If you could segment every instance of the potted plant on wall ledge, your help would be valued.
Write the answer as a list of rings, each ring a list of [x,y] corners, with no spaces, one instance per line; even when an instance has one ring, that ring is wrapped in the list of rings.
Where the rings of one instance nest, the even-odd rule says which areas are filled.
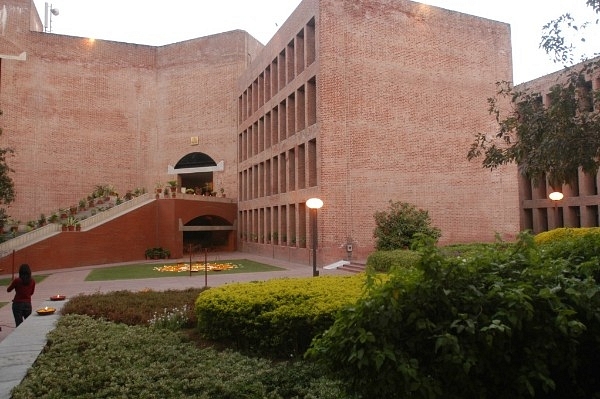
[[[47,223],[47,219],[44,213],[41,213],[39,217],[37,223],[38,221],[38,226],[41,227],[45,226]]]
[[[59,217],[57,213],[55,212],[48,218],[48,222],[51,223],[56,223],[58,221]]]
[[[170,189],[172,197],[175,198],[176,194],[177,185],[177,181],[175,180],[170,180],[172,181],[168,181],[168,182]]]

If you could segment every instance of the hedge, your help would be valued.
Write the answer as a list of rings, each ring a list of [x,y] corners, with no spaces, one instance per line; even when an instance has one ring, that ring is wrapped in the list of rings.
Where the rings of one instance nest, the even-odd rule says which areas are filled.
[[[338,312],[343,308],[356,302],[361,295],[364,284],[364,275],[358,274],[350,276],[330,276],[315,278],[278,279],[261,282],[238,283],[210,289],[200,294],[196,300],[195,309],[198,320],[198,328],[202,335],[210,339],[227,341],[236,345],[239,349],[286,356],[300,354],[306,350],[314,336],[324,331],[331,326]]]

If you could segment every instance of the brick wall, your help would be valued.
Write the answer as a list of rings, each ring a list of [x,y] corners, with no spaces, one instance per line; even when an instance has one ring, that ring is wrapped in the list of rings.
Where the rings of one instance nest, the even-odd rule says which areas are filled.
[[[495,121],[487,112],[487,98],[495,94],[495,81],[512,79],[509,25],[407,1],[374,0],[357,3],[332,1],[322,1],[319,41],[321,73],[319,79],[321,158],[321,183],[323,199],[329,201],[321,212],[326,246],[334,251],[351,238],[361,257],[367,254],[373,245],[374,211],[386,209],[389,200],[411,202],[429,211],[435,225],[442,229],[441,243],[492,241],[496,231],[506,238],[512,238],[519,229],[516,169],[511,167],[492,172],[485,170],[476,162],[467,162],[466,154],[475,134],[482,131],[494,131]]]
[[[10,5],[6,36],[27,53],[26,61],[2,60],[0,87],[0,125],[4,131],[0,144],[14,147],[16,156],[8,161],[13,169],[17,200],[8,210],[13,218],[24,222],[77,202],[86,196],[99,184],[111,184],[120,193],[140,187],[150,191],[158,184],[177,177],[167,174],[167,167],[191,152],[205,152],[217,162],[224,161],[225,171],[214,173],[215,187],[223,187],[230,197],[236,197],[235,104],[233,100],[237,79],[248,62],[248,54],[253,57],[261,46],[245,32],[235,31],[160,47],[154,47],[28,31],[29,21],[17,16],[30,7],[29,0],[15,1],[16,5]],[[199,145],[190,145],[190,137],[199,137]],[[11,22],[16,19],[19,23],[18,28]]]
[[[297,151],[298,145],[314,136],[317,141],[317,186],[256,198],[239,202],[249,230],[256,229],[256,216],[261,208],[275,208],[287,214],[289,234],[289,207],[300,208],[304,201],[314,195],[323,199],[325,205],[319,212],[320,264],[347,258],[346,244],[353,244],[353,259],[364,259],[373,249],[374,212],[386,209],[390,200],[410,202],[429,211],[435,225],[442,229],[442,243],[494,240],[495,232],[507,239],[513,238],[519,230],[519,220],[516,167],[511,166],[492,172],[483,169],[479,163],[466,161],[467,151],[476,133],[495,130],[495,121],[487,112],[487,98],[495,94],[495,81],[512,79],[509,25],[407,1],[376,0],[356,2],[321,0],[302,3],[240,80],[239,91],[245,93],[263,71],[294,39],[311,17],[316,21],[317,61],[295,78],[237,129],[243,132],[273,108],[273,104],[284,99],[312,73],[316,73],[317,91],[317,123],[267,150],[272,153]],[[240,163],[240,169],[252,173],[254,166],[263,161],[259,154]],[[274,256],[290,257],[289,250],[273,250]],[[308,223],[308,214],[296,211],[296,216]],[[286,179],[297,178],[285,165]],[[247,250],[258,251],[256,244],[248,243]],[[259,216],[258,231],[263,223]]]
[[[73,232],[61,232],[47,239],[15,252],[14,261],[16,268],[22,263],[29,263],[36,272],[64,268],[143,260],[146,249],[156,247],[162,247],[170,250],[172,259],[183,258],[183,233],[179,231],[179,219],[184,225],[200,215],[210,215],[219,216],[234,225],[236,214],[236,204],[216,203],[175,199],[153,201],[120,217],[85,231]],[[0,268],[5,275],[11,272],[13,262],[13,253],[7,253],[0,260]],[[232,232],[226,250],[233,251],[235,247],[235,233]]]

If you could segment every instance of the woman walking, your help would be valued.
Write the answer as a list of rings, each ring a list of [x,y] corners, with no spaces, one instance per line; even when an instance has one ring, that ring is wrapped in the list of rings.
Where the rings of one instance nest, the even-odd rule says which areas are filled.
[[[12,305],[12,309],[16,325],[17,328],[32,312],[31,298],[35,290],[35,281],[32,277],[30,266],[27,264],[22,264],[19,268],[19,277],[15,278],[7,288],[7,292],[11,292],[14,288],[15,294]]]

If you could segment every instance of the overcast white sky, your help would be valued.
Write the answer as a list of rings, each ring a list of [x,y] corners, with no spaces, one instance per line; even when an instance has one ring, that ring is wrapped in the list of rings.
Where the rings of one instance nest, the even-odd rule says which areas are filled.
[[[170,0],[164,3],[156,0],[56,0],[46,3],[59,10],[59,16],[52,16],[52,33],[149,45],[162,45],[236,29],[243,29],[266,44],[281,25],[298,5],[301,0]],[[539,47],[542,25],[567,11],[586,20],[591,20],[595,17],[586,9],[584,0],[423,0],[419,2],[504,22],[511,23],[514,76],[515,83],[521,83],[560,69]],[[586,50],[589,54],[600,51],[600,28],[594,27],[595,36],[589,31]],[[46,1],[34,0],[43,22]]]

